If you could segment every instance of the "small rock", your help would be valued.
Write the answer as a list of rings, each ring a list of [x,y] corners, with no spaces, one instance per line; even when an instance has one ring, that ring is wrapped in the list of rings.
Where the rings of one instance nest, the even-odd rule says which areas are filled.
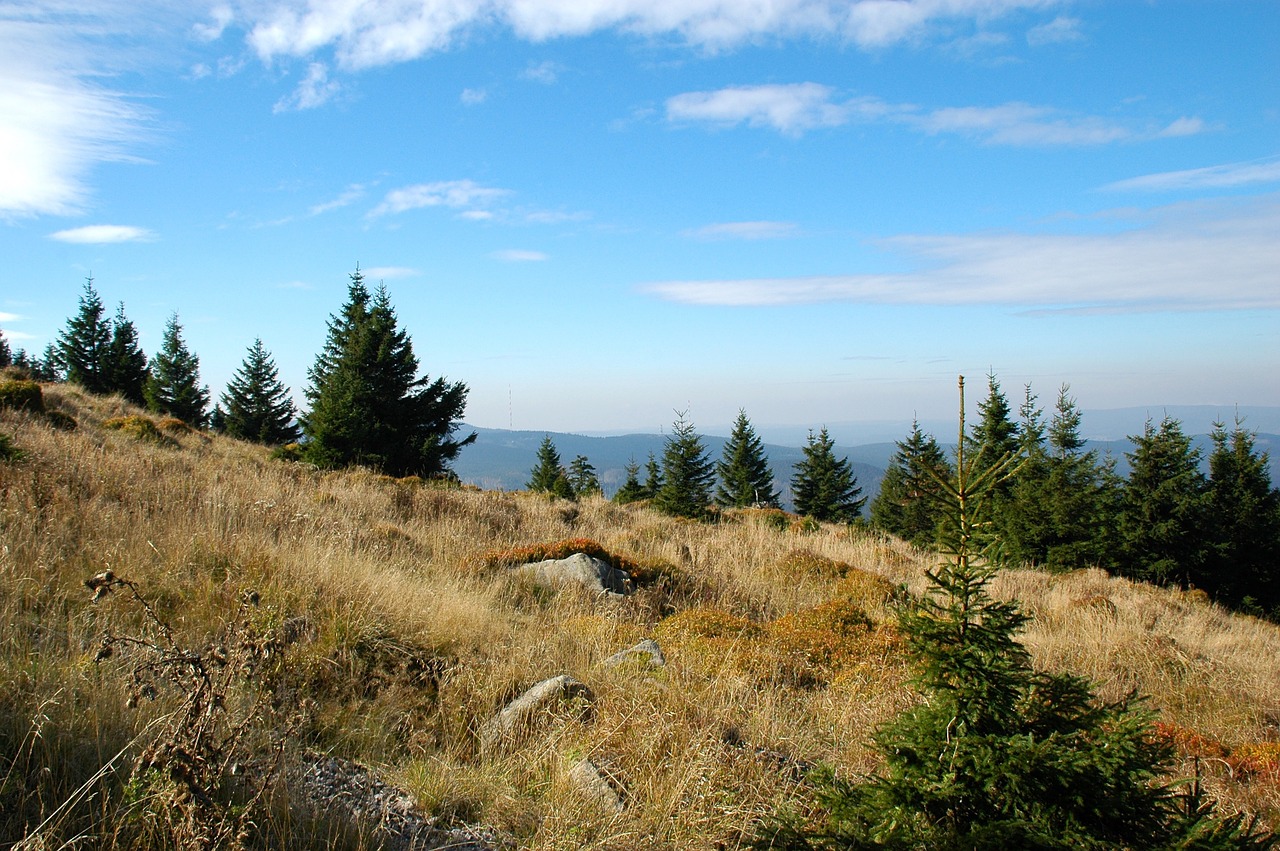
[[[566,558],[549,560],[521,565],[513,569],[532,577],[535,582],[543,585],[578,584],[600,595],[625,595],[631,593],[632,589],[629,575],[600,559],[581,553],[576,553]]]
[[[479,732],[481,750],[489,750],[503,741],[526,732],[537,724],[540,719],[551,715],[554,709],[567,706],[575,711],[582,720],[588,719],[592,713],[593,693],[589,687],[570,675],[564,674],[539,682],[510,703],[484,725]]]
[[[665,667],[666,661],[659,645],[654,639],[647,638],[642,640],[632,647],[614,654],[606,659],[604,665],[614,667],[632,660],[636,660],[642,664],[658,668]]]
[[[568,778],[583,795],[598,803],[603,810],[614,813],[622,812],[624,806],[623,799],[604,772],[590,759],[584,758],[573,766],[568,773]]]

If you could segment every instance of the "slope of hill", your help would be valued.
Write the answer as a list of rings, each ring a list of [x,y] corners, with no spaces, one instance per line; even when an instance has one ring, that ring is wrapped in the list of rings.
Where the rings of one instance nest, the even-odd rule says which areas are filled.
[[[369,767],[441,829],[482,823],[524,848],[669,849],[738,848],[769,813],[815,806],[805,771],[820,761],[849,776],[876,768],[870,732],[915,700],[893,613],[900,586],[917,593],[933,557],[892,540],[833,525],[810,531],[770,512],[735,512],[716,525],[673,520],[636,506],[588,500],[572,505],[525,494],[434,487],[359,471],[325,472],[272,460],[262,448],[145,418],[122,403],[51,385],[44,398],[75,430],[37,414],[0,409],[0,429],[24,455],[0,466],[0,846],[133,848],[194,847],[206,833],[277,848],[373,848],[385,829],[342,808],[360,774],[347,759]],[[1106,699],[1137,690],[1150,695],[1187,776],[1196,771],[1226,809],[1280,817],[1280,629],[1229,613],[1198,597],[1125,582],[1091,570],[1062,576],[1010,570],[996,592],[1019,599],[1033,618],[1023,638],[1041,667],[1090,676]],[[508,567],[540,544],[589,538],[631,570],[639,588],[627,597],[604,598],[568,586],[546,587]],[[533,684],[567,674],[580,683],[558,709],[529,716],[510,735],[494,736],[496,713]],[[347,766],[320,811],[299,798],[307,766]],[[667,664],[607,661],[646,636],[657,639]],[[595,784],[581,784],[584,759],[595,769]]]

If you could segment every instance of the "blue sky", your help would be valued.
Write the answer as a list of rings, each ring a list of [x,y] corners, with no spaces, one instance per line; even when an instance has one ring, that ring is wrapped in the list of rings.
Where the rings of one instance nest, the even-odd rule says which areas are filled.
[[[469,385],[468,420],[478,425],[564,431],[657,430],[682,410],[707,429],[725,426],[742,407],[759,427],[837,423],[942,418],[954,409],[954,376],[997,373],[1011,398],[1029,381],[1047,407],[1065,381],[1084,408],[1184,405],[1280,405],[1280,5],[1270,0],[1219,2],[1020,0],[244,0],[236,2],[9,1],[0,11],[0,327],[12,345],[38,352],[65,326],[88,274],[111,311],[121,300],[151,353],[175,310],[215,397],[259,336],[298,396],[355,265],[386,285],[425,372]]]

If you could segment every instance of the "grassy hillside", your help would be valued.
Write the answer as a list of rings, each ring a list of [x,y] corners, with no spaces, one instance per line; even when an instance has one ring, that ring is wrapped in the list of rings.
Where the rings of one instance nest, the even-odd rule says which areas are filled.
[[[676,521],[639,506],[558,503],[527,495],[435,487],[356,471],[328,473],[269,459],[266,450],[162,422],[153,430],[124,419],[139,411],[62,386],[47,386],[46,406],[76,420],[74,431],[35,413],[0,410],[0,428],[25,455],[0,469],[0,848],[31,836],[26,847],[156,847],[192,835],[220,803],[201,800],[188,774],[237,767],[235,819],[249,845],[373,847],[371,828],[289,806],[285,769],[318,752],[371,765],[443,823],[484,823],[528,848],[734,848],[770,812],[811,806],[802,768],[821,760],[850,775],[875,769],[870,731],[914,700],[894,624],[893,599],[919,589],[932,557],[894,541],[829,525],[813,531],[768,511],[732,514],[718,526]],[[1024,638],[1040,666],[1089,676],[1112,699],[1137,688],[1162,712],[1162,726],[1226,810],[1258,813],[1273,826],[1280,818],[1280,633],[1274,625],[1229,613],[1205,600],[1084,571],[1068,575],[1009,572],[998,593],[1019,598],[1034,618]],[[517,549],[569,539],[591,539],[633,570],[640,589],[624,599],[601,599],[574,588],[544,589],[506,569]],[[593,705],[539,719],[527,735],[482,750],[479,733],[496,711],[535,682],[570,673],[593,691]],[[600,766],[624,801],[620,813],[583,793],[568,776],[583,756]],[[659,640],[668,666],[608,665],[603,660],[649,636]],[[190,672],[193,658],[205,665],[208,690]],[[98,597],[84,582],[111,570]],[[119,581],[134,583],[155,617]]]

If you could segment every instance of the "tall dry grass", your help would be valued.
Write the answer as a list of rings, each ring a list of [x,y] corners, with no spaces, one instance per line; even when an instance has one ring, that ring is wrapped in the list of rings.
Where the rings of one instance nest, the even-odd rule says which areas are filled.
[[[732,513],[717,525],[685,522],[595,499],[572,505],[530,495],[435,487],[358,470],[327,473],[268,459],[266,450],[220,437],[171,429],[161,443],[102,426],[111,418],[141,414],[118,399],[98,399],[66,386],[49,386],[45,402],[77,419],[76,431],[56,430],[35,414],[0,411],[0,427],[27,456],[0,469],[0,847],[36,835],[51,847],[75,840],[100,847],[128,847],[139,836],[129,783],[134,759],[167,707],[162,701],[128,709],[127,660],[92,661],[102,633],[143,629],[139,613],[115,599],[92,604],[82,581],[106,568],[139,584],[182,643],[200,648],[219,632],[245,589],[259,593],[263,627],[291,623],[303,638],[289,648],[283,686],[307,710],[293,744],[377,765],[439,817],[498,826],[528,848],[734,848],[771,811],[806,806],[809,791],[795,778],[803,765],[825,760],[850,773],[875,769],[869,734],[914,699],[893,625],[893,587],[919,592],[932,557],[894,540],[837,526],[794,532],[755,512]],[[1091,571],[1059,576],[1027,571],[1003,573],[996,592],[1019,599],[1033,618],[1024,638],[1040,666],[1089,676],[1107,699],[1138,689],[1185,745],[1187,772],[1199,769],[1227,810],[1245,809],[1274,822],[1280,810],[1275,772],[1231,757],[1233,748],[1280,740],[1280,631],[1192,596],[1141,586]],[[574,589],[541,590],[493,563],[486,553],[568,538],[587,538],[656,570],[659,579],[625,600],[601,600]],[[562,672],[575,674],[597,695],[592,718],[563,720],[498,752],[480,752],[476,733],[485,720],[530,684]],[[604,768],[625,796],[621,813],[603,811],[567,780],[568,768],[585,756]],[[260,829],[263,843],[304,848],[335,831],[278,810]],[[653,634],[662,639],[669,664],[660,670],[602,664],[609,655]],[[857,610],[867,624],[845,630],[831,613]]]

